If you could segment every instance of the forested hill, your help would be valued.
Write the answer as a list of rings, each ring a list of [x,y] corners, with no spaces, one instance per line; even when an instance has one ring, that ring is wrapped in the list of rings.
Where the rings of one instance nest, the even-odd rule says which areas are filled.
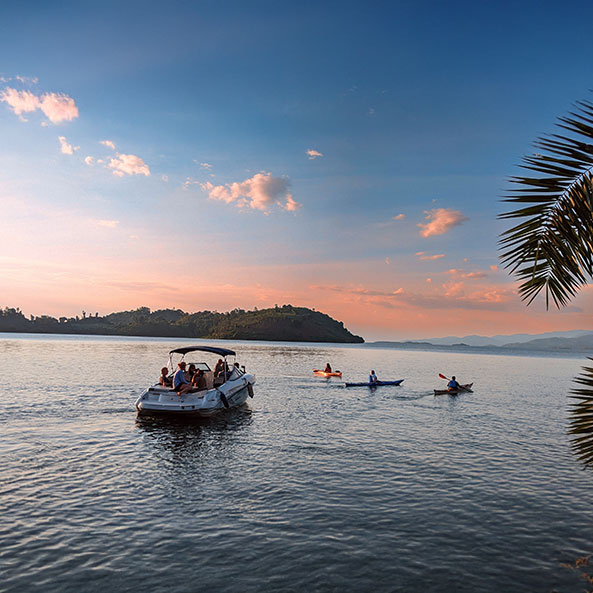
[[[246,340],[295,341],[353,343],[363,343],[364,339],[350,333],[342,323],[325,314],[307,308],[285,305],[280,307],[249,311],[238,309],[225,313],[206,311],[191,313],[169,309],[153,311],[146,307],[130,311],[117,312],[104,316],[83,312],[82,316],[54,318],[46,315],[25,317],[19,309],[10,308],[0,309],[0,332],[12,332],[78,334],[198,338]]]

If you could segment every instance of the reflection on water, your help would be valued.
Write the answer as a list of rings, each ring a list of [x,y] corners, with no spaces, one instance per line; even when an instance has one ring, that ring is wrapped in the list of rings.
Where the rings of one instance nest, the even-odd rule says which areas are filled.
[[[107,591],[259,591],[488,592],[574,591],[581,587],[579,575],[560,566],[592,551],[593,515],[590,500],[593,477],[575,462],[566,433],[566,397],[581,360],[389,350],[351,346],[246,343],[229,345],[256,376],[255,396],[243,408],[225,411],[212,419],[138,418],[132,402],[156,378],[168,351],[185,343],[163,340],[57,337],[5,336],[0,341],[0,363],[4,369],[36,369],[34,374],[7,373],[3,387],[0,441],[2,468],[0,475],[0,564],[3,592],[42,591],[100,593]],[[402,386],[346,389],[341,381],[314,378],[311,371],[329,362],[349,381],[364,381],[372,367],[383,380],[406,378]],[[474,382],[474,393],[435,397],[432,390],[443,386],[438,371]]]
[[[216,447],[230,451],[240,438],[240,432],[252,424],[252,415],[248,405],[242,407],[223,411],[214,417],[209,418],[174,416],[163,416],[159,417],[141,416],[136,416],[136,426],[145,436],[145,442],[156,447],[179,453],[184,461],[201,448],[206,447]]]

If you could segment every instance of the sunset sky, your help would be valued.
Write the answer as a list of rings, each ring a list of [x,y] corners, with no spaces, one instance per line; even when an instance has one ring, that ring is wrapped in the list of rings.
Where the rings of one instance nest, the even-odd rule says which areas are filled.
[[[289,303],[325,311],[368,340],[581,329],[593,329],[593,289],[586,289],[564,311],[547,311],[541,301],[526,309],[516,294],[516,284],[498,264],[497,239],[506,224],[496,220],[507,181],[539,135],[553,132],[556,120],[593,89],[593,5],[589,2],[394,2],[230,2],[29,2],[0,4],[0,250],[1,306],[19,307],[27,314],[74,315],[83,310],[104,313],[143,306],[191,311],[261,308]]]

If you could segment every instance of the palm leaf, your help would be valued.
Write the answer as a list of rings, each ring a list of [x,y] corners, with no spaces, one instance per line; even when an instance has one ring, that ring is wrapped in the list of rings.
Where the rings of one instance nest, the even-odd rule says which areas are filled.
[[[575,378],[575,382],[581,386],[571,391],[571,399],[575,400],[571,407],[571,419],[569,432],[572,436],[572,448],[577,457],[587,465],[593,465],[593,367],[583,367],[581,375]],[[593,361],[593,357],[588,359]]]
[[[576,104],[575,111],[559,119],[558,127],[563,130],[563,134],[555,134],[539,139],[535,145],[539,153],[523,159],[521,167],[531,173],[510,178],[512,187],[503,200],[517,207],[498,216],[505,221],[519,219],[518,223],[502,234],[500,240],[501,262],[520,281],[519,294],[529,305],[543,290],[547,307],[551,298],[557,308],[564,307],[593,276],[593,102],[583,101]]]

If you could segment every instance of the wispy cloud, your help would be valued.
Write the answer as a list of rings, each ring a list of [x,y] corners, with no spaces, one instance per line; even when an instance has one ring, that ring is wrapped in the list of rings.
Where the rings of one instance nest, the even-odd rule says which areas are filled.
[[[38,83],[38,79],[37,77],[33,77],[23,76],[18,75],[14,77],[16,78],[15,79],[24,84],[36,84]]]
[[[115,144],[113,141],[109,140],[101,140],[99,143],[113,150],[117,149],[116,148]]]
[[[403,288],[399,288],[395,290],[391,291],[368,289],[361,286],[351,286],[329,285],[313,285],[309,287],[313,290],[321,290],[344,294],[369,297],[394,297],[402,295],[404,292]]]
[[[119,225],[119,221],[117,220],[108,220],[102,219],[96,221],[96,225],[100,227],[111,228],[115,228]]]
[[[81,147],[78,146],[74,146],[68,143],[66,137],[62,136],[59,136],[58,139],[60,143],[61,151],[64,154],[70,155],[75,154],[73,153]]]
[[[320,151],[313,149],[309,149],[305,152],[308,156],[309,160],[313,160],[319,157],[323,157],[324,155]]]
[[[463,282],[446,283],[436,288],[428,288],[429,293],[409,291],[402,288],[392,291],[376,290],[360,287],[333,285],[318,285],[310,286],[311,290],[327,291],[352,297],[358,302],[392,309],[404,306],[413,308],[437,310],[462,309],[489,310],[501,310],[516,300],[516,294],[512,288],[490,285],[482,286],[474,290],[468,291]],[[433,287],[432,279],[426,278],[427,287]]]
[[[122,178],[125,174],[132,175],[141,175],[150,176],[150,171],[148,165],[139,157],[135,155],[130,155],[118,153],[116,158],[111,158],[108,166],[113,170],[113,174]]]
[[[274,177],[270,172],[261,172],[246,180],[229,184],[215,186],[211,182],[201,183],[201,188],[208,193],[210,199],[223,201],[227,203],[234,203],[239,207],[246,207],[267,212],[271,206],[275,204],[288,211],[295,211],[303,206],[294,200],[290,190],[290,180],[285,177]]]
[[[393,217],[392,218],[392,219],[397,221],[398,220],[403,220],[405,218],[405,214],[401,213]]]
[[[415,254],[420,260],[425,261],[431,261],[441,259],[445,257],[445,254],[435,254],[433,255],[427,254],[423,251],[420,251]]]
[[[488,277],[488,273],[483,271],[477,271],[467,272],[462,270],[456,269],[449,269],[446,273],[450,276],[455,278],[464,279],[476,279]]]
[[[426,223],[419,223],[417,226],[421,228],[420,235],[424,238],[444,234],[469,219],[459,211],[451,209],[439,208],[425,211],[425,219],[429,221]]]
[[[39,96],[29,91],[20,91],[9,86],[0,93],[0,101],[5,102],[14,113],[23,119],[22,114],[41,110],[48,119],[54,124],[72,120],[78,117],[79,113],[76,105],[74,99],[63,93],[46,93]]]
[[[94,157],[89,155],[90,156],[86,156],[84,160],[85,164],[89,165],[90,166],[94,164]]]
[[[201,169],[210,170],[213,168],[212,164],[206,162],[202,162],[194,161],[195,162],[199,165]]]

